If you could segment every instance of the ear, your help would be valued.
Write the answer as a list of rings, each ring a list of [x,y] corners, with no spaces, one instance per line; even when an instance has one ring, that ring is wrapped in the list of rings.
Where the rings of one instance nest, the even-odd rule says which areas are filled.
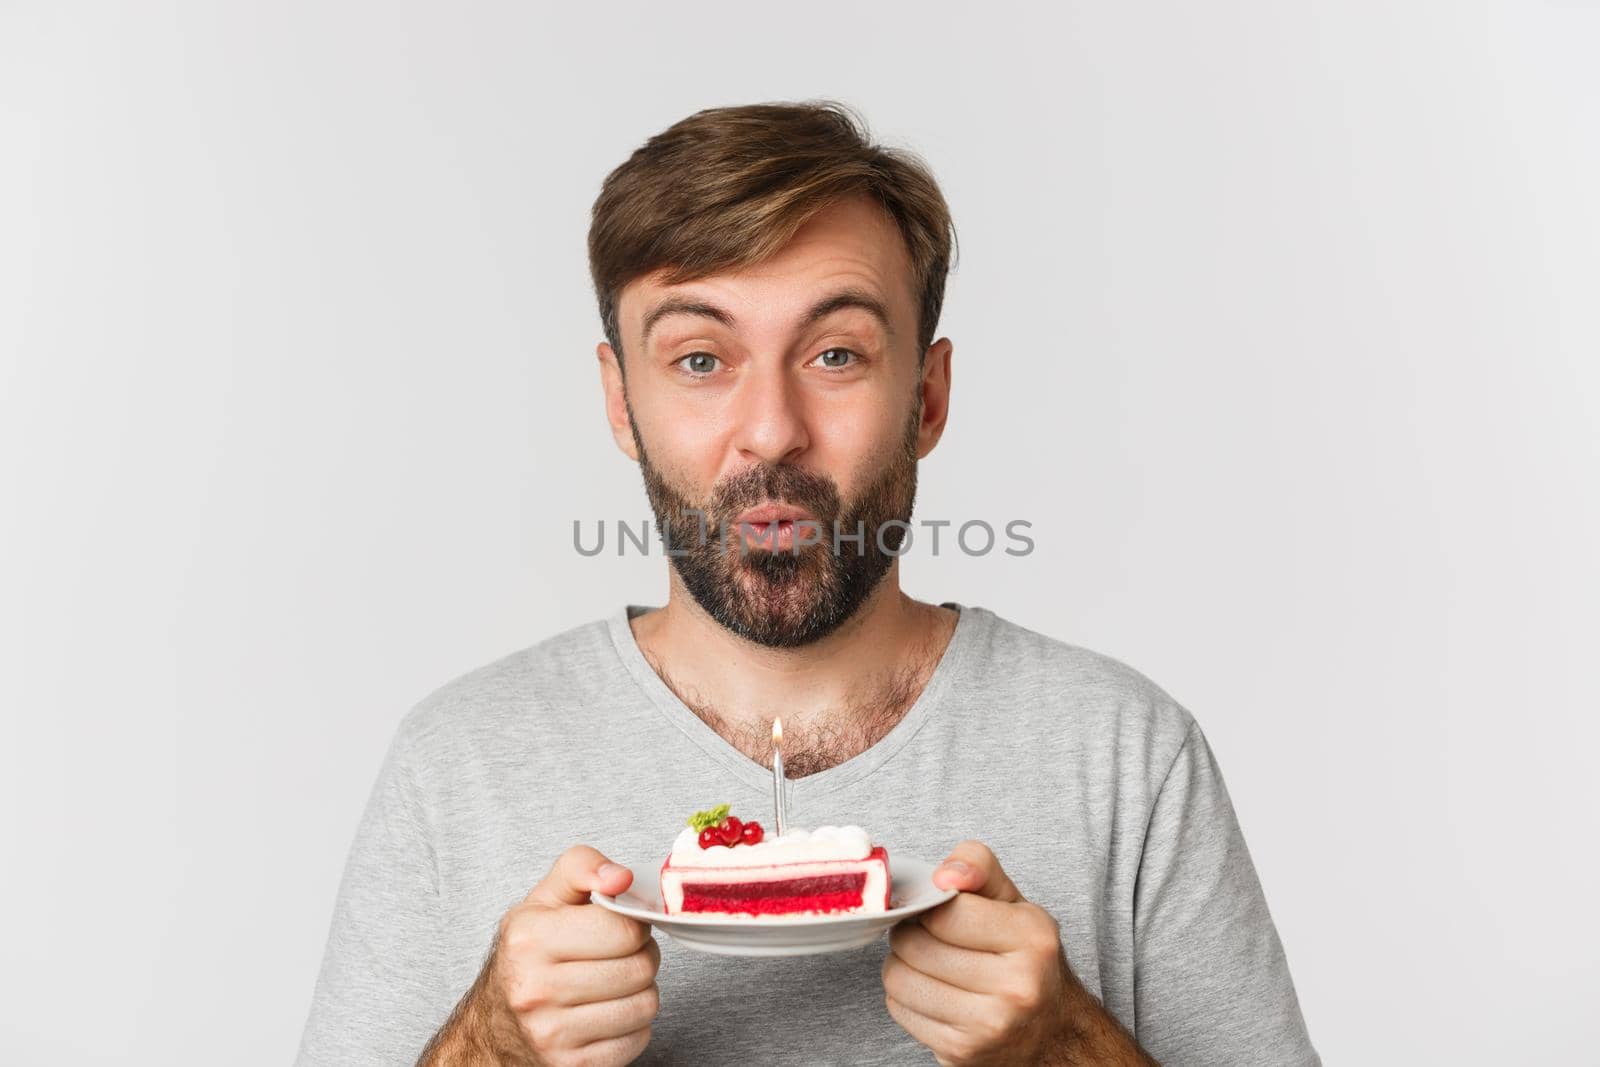
[[[947,338],[941,338],[928,349],[923,362],[921,385],[922,415],[918,430],[917,454],[919,459],[926,457],[942,437],[948,414],[951,378],[951,360],[954,344]]]
[[[622,369],[617,355],[608,343],[602,342],[597,347],[596,353],[600,368],[606,416],[616,444],[623,453],[636,462],[639,458],[631,420],[628,410]]]

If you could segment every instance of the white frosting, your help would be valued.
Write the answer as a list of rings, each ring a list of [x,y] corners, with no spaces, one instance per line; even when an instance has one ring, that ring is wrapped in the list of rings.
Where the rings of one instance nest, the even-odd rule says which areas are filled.
[[[675,840],[669,861],[672,866],[699,867],[742,867],[833,860],[858,860],[866,858],[872,850],[872,842],[867,832],[859,826],[823,826],[811,831],[791,828],[778,838],[768,837],[758,844],[730,846],[716,845],[703,850],[698,843],[698,832],[687,826]]]

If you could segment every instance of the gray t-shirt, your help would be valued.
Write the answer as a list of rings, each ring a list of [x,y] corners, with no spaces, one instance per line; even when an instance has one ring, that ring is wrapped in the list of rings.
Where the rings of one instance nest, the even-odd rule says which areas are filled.
[[[1278,938],[1215,760],[1191,715],[1151,681],[1115,659],[1041,635],[980,608],[961,609],[952,639],[923,693],[898,725],[870,750],[791,784],[790,819],[796,825],[861,824],[896,853],[938,861],[962,838],[989,845],[1021,893],[1056,916],[1073,971],[1159,1062],[1183,1067],[1317,1064]],[[731,747],[678,699],[645,661],[626,620],[646,609],[629,606],[468,674],[430,695],[403,720],[371,795],[348,860],[298,1062],[307,1065],[411,1064],[478,973],[503,913],[527,894],[568,846],[584,842],[638,871],[658,867],[689,813],[727,801],[738,812],[769,812],[771,772]],[[791,958],[729,958],[687,951],[659,931],[661,1008],[643,1064],[929,1064],[934,1060],[887,1015],[879,973],[888,940],[851,952]]]

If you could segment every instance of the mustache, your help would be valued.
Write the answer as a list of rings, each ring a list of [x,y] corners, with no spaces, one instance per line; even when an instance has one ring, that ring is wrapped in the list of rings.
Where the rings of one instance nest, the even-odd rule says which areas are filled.
[[[714,490],[708,511],[713,514],[732,516],[764,503],[781,503],[804,509],[820,519],[826,519],[836,514],[841,504],[838,490],[831,478],[790,466],[761,463],[744,469],[723,480]]]

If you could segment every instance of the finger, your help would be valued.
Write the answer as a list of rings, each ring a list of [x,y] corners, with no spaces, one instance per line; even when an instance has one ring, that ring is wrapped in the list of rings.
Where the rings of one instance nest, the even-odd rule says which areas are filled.
[[[536,1047],[573,1049],[596,1042],[631,1034],[649,1025],[659,1010],[659,989],[653,984],[646,988],[622,998],[579,1005],[548,1013],[548,1017],[534,1020],[529,1024],[540,1040]]]
[[[918,1042],[932,1050],[941,1050],[962,1047],[966,1039],[961,1031],[947,1023],[927,1016],[889,996],[886,1000],[886,1006],[891,1018]]]
[[[530,918],[530,927],[523,940],[525,945],[531,945],[538,956],[550,961],[597,960],[619,959],[639,951],[651,937],[649,925],[594,906],[573,906],[554,909],[542,909]]]
[[[599,851],[585,845],[578,845],[570,848],[559,857],[544,879],[529,892],[526,902],[549,906],[586,904],[591,890],[613,895],[625,890],[632,880],[632,872],[625,867],[613,863]]]
[[[987,996],[959,988],[922,973],[892,953],[886,957],[882,972],[883,985],[888,995],[926,1016],[957,1026],[987,1017],[985,1013],[998,1006],[990,1004]]]
[[[651,937],[644,948],[627,956],[611,959],[558,962],[550,974],[549,982],[554,1002],[564,1005],[574,1005],[605,1001],[633,994],[647,987],[655,981],[659,970],[660,952],[657,942]]]
[[[626,1065],[631,1063],[641,1056],[651,1040],[651,1028],[647,1026],[641,1029],[620,1037],[609,1038],[582,1046],[575,1051],[578,1062],[606,1067]]]
[[[934,884],[941,889],[952,889],[979,894],[989,899],[1007,902],[1021,901],[1023,897],[1005,873],[993,853],[979,841],[966,840],[959,843],[935,871],[933,875]]]
[[[964,948],[940,940],[925,928],[915,923],[903,923],[896,926],[890,933],[890,948],[894,955],[924,974],[961,989],[978,993],[998,992],[1005,987],[1008,965],[1003,956],[994,953]]]
[[[1006,953],[1021,947],[1026,941],[1026,931],[1022,928],[1016,905],[1003,903],[972,894],[964,893],[918,916],[920,924],[939,941],[961,948],[990,953]]]

